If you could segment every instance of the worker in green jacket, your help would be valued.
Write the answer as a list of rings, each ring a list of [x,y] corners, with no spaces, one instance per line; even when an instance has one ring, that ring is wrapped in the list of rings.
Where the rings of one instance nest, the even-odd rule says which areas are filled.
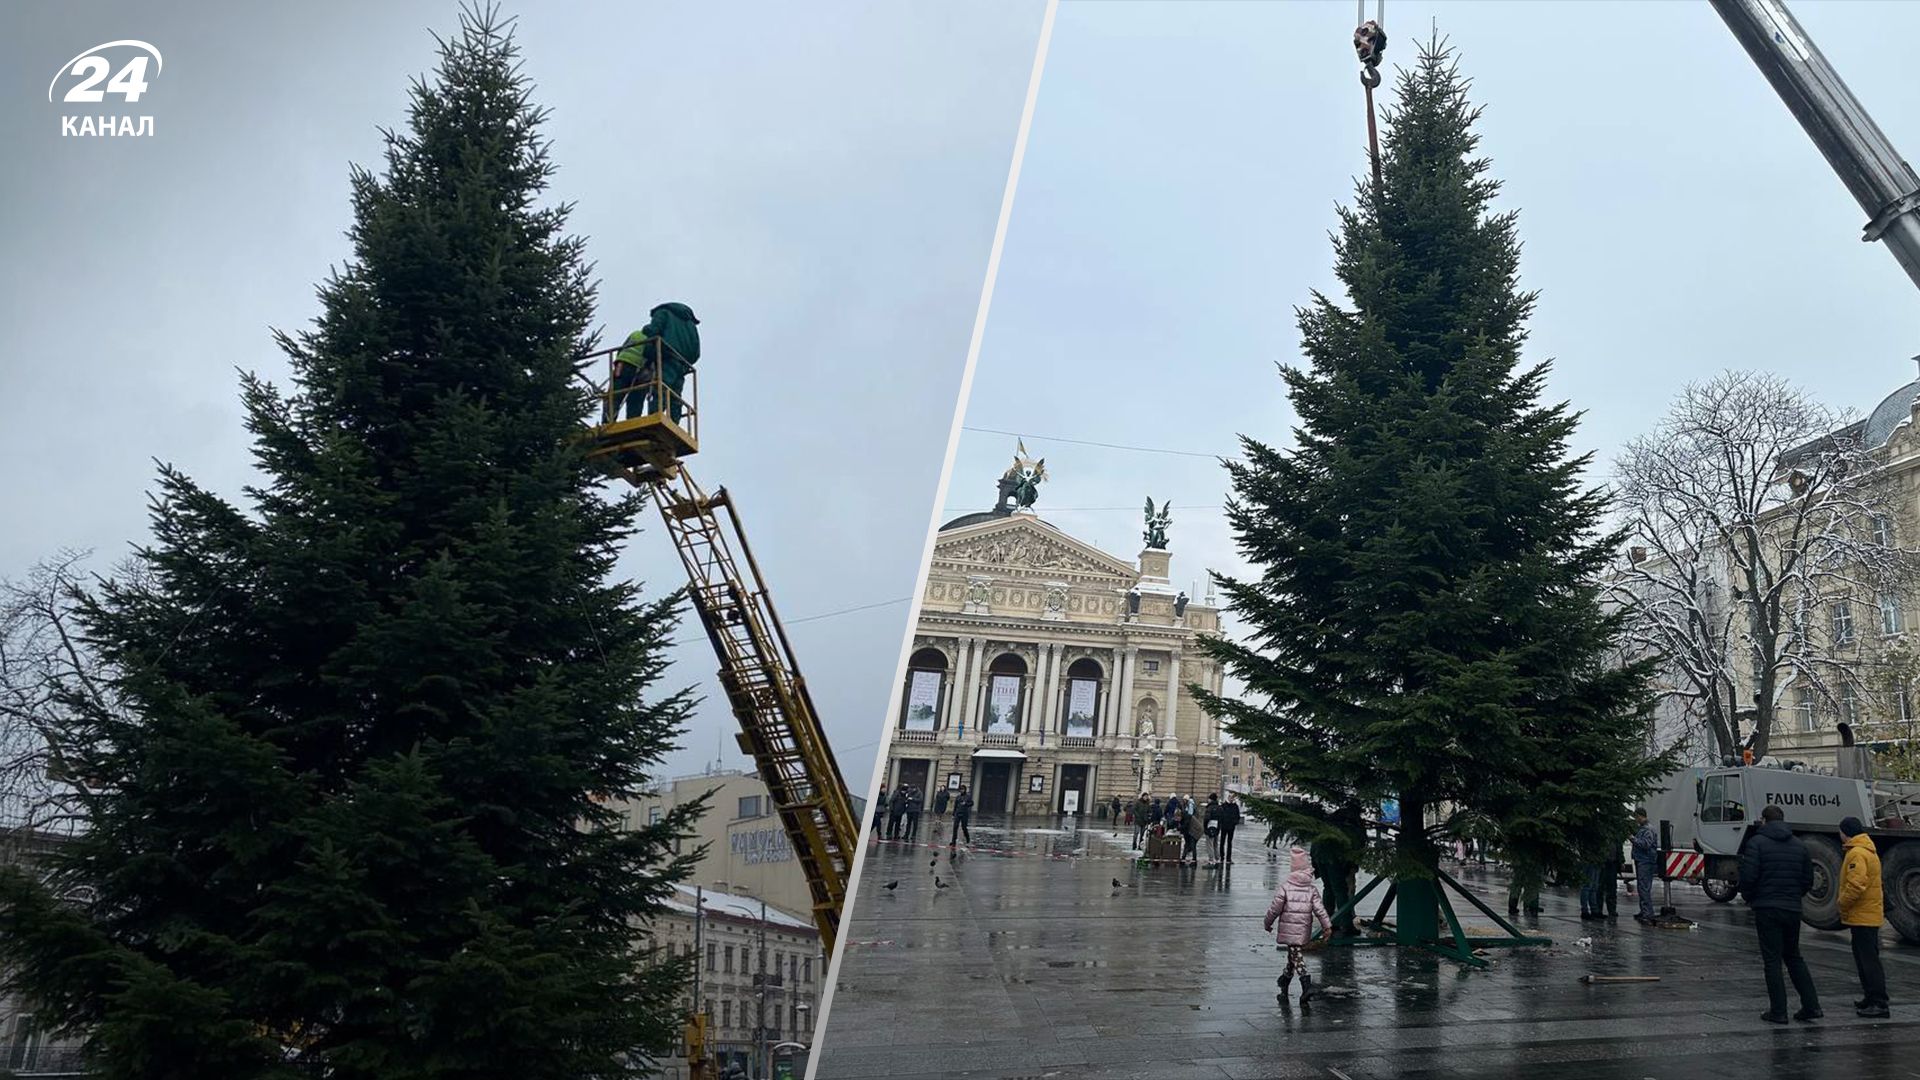
[[[647,327],[630,333],[614,361],[612,416],[608,419],[618,419],[624,410],[626,420],[666,410],[677,423],[684,413],[683,393],[686,376],[699,358],[698,320],[687,305],[672,301],[653,307]],[[638,409],[628,407],[634,394],[641,398]]]

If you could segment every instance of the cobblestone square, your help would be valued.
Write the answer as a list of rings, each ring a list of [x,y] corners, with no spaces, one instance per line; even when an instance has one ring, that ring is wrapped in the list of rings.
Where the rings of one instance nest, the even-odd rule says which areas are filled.
[[[948,856],[944,821],[929,817],[921,846],[880,843],[869,850],[822,1048],[821,1078],[1102,1078],[1484,1078],[1534,1076],[1672,1080],[1709,1078],[1920,1077],[1920,954],[1887,934],[1883,951],[1894,1003],[1892,1021],[1865,1021],[1852,1015],[1858,987],[1845,937],[1806,929],[1802,939],[1827,1015],[1822,1021],[1779,1028],[1759,1022],[1765,995],[1750,914],[1742,904],[1715,905],[1694,887],[1675,887],[1673,903],[1699,926],[1692,932],[1641,927],[1623,890],[1619,919],[1583,923],[1573,889],[1546,889],[1543,914],[1520,925],[1554,939],[1552,947],[1498,951],[1489,970],[1475,972],[1422,953],[1389,948],[1327,948],[1308,955],[1323,994],[1306,1013],[1276,1007],[1274,981],[1283,964],[1259,924],[1288,858],[1261,845],[1263,829],[1241,829],[1230,869],[1137,866],[1129,860],[1130,831],[1112,832],[1103,821],[1066,829],[988,821],[973,826],[973,847]],[[1470,867],[1457,875],[1502,911],[1506,881],[1499,869]],[[1586,974],[1659,976],[1659,983],[1588,985],[1579,980]],[[1468,929],[1494,929],[1477,917]]]

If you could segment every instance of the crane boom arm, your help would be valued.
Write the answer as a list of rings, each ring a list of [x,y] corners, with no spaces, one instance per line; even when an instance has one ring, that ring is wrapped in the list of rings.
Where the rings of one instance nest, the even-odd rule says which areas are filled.
[[[1863,240],[1883,240],[1915,284],[1920,286],[1920,178],[1901,156],[1780,0],[1709,0],[1868,216]]]

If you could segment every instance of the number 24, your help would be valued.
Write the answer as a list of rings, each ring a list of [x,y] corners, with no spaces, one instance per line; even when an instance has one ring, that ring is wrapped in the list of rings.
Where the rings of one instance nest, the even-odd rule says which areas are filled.
[[[89,55],[78,59],[70,70],[71,74],[85,76],[83,81],[68,91],[63,100],[67,102],[101,102],[107,92],[121,94],[127,102],[136,102],[148,87],[145,77],[149,57],[143,55],[134,57],[109,80],[104,91],[92,88],[107,76],[111,66],[103,57]]]

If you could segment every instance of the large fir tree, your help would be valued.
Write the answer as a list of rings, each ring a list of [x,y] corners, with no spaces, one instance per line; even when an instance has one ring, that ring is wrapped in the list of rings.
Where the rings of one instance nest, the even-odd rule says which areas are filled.
[[[637,793],[684,725],[686,693],[643,694],[662,677],[677,596],[651,602],[609,575],[640,503],[606,497],[573,438],[592,408],[572,376],[596,299],[579,239],[564,234],[568,208],[541,203],[553,167],[507,25],[490,9],[470,14],[442,45],[436,75],[412,88],[408,128],[388,133],[384,173],[352,172],[352,260],[318,289],[323,312],[310,331],[278,338],[295,371],[292,394],[246,377],[243,395],[264,483],[248,490],[250,513],[164,468],[152,514],[155,535],[130,573],[83,598],[86,638],[107,673],[105,686],[73,686],[59,748],[67,774],[84,782],[86,829],[37,879],[11,872],[0,883],[0,948],[40,1018],[85,1034],[101,1076],[112,1078],[595,1078],[637,1075],[675,1040],[686,962],[654,953],[648,924],[689,865],[672,851],[688,815],[625,831],[608,803]]]
[[[1379,869],[1399,879],[1401,941],[1436,937],[1436,837],[1419,826],[1428,811],[1445,803],[1494,833],[1516,858],[1554,866],[1581,861],[1664,765],[1644,756],[1647,668],[1609,662],[1618,620],[1602,610],[1597,579],[1619,538],[1599,534],[1606,500],[1581,482],[1586,458],[1569,456],[1576,417],[1563,406],[1540,405],[1547,367],[1520,362],[1533,295],[1519,290],[1515,216],[1491,209],[1499,186],[1476,153],[1475,110],[1448,50],[1434,42],[1398,80],[1398,105],[1387,113],[1380,186],[1362,181],[1354,207],[1341,209],[1335,268],[1349,305],[1318,294],[1297,314],[1310,367],[1282,369],[1300,423],[1290,452],[1243,437],[1244,461],[1231,463],[1230,522],[1258,578],[1219,582],[1248,631],[1242,644],[1214,639],[1206,648],[1247,686],[1245,698],[1202,697],[1202,704],[1294,784],[1334,808],[1398,797],[1405,828]]]

